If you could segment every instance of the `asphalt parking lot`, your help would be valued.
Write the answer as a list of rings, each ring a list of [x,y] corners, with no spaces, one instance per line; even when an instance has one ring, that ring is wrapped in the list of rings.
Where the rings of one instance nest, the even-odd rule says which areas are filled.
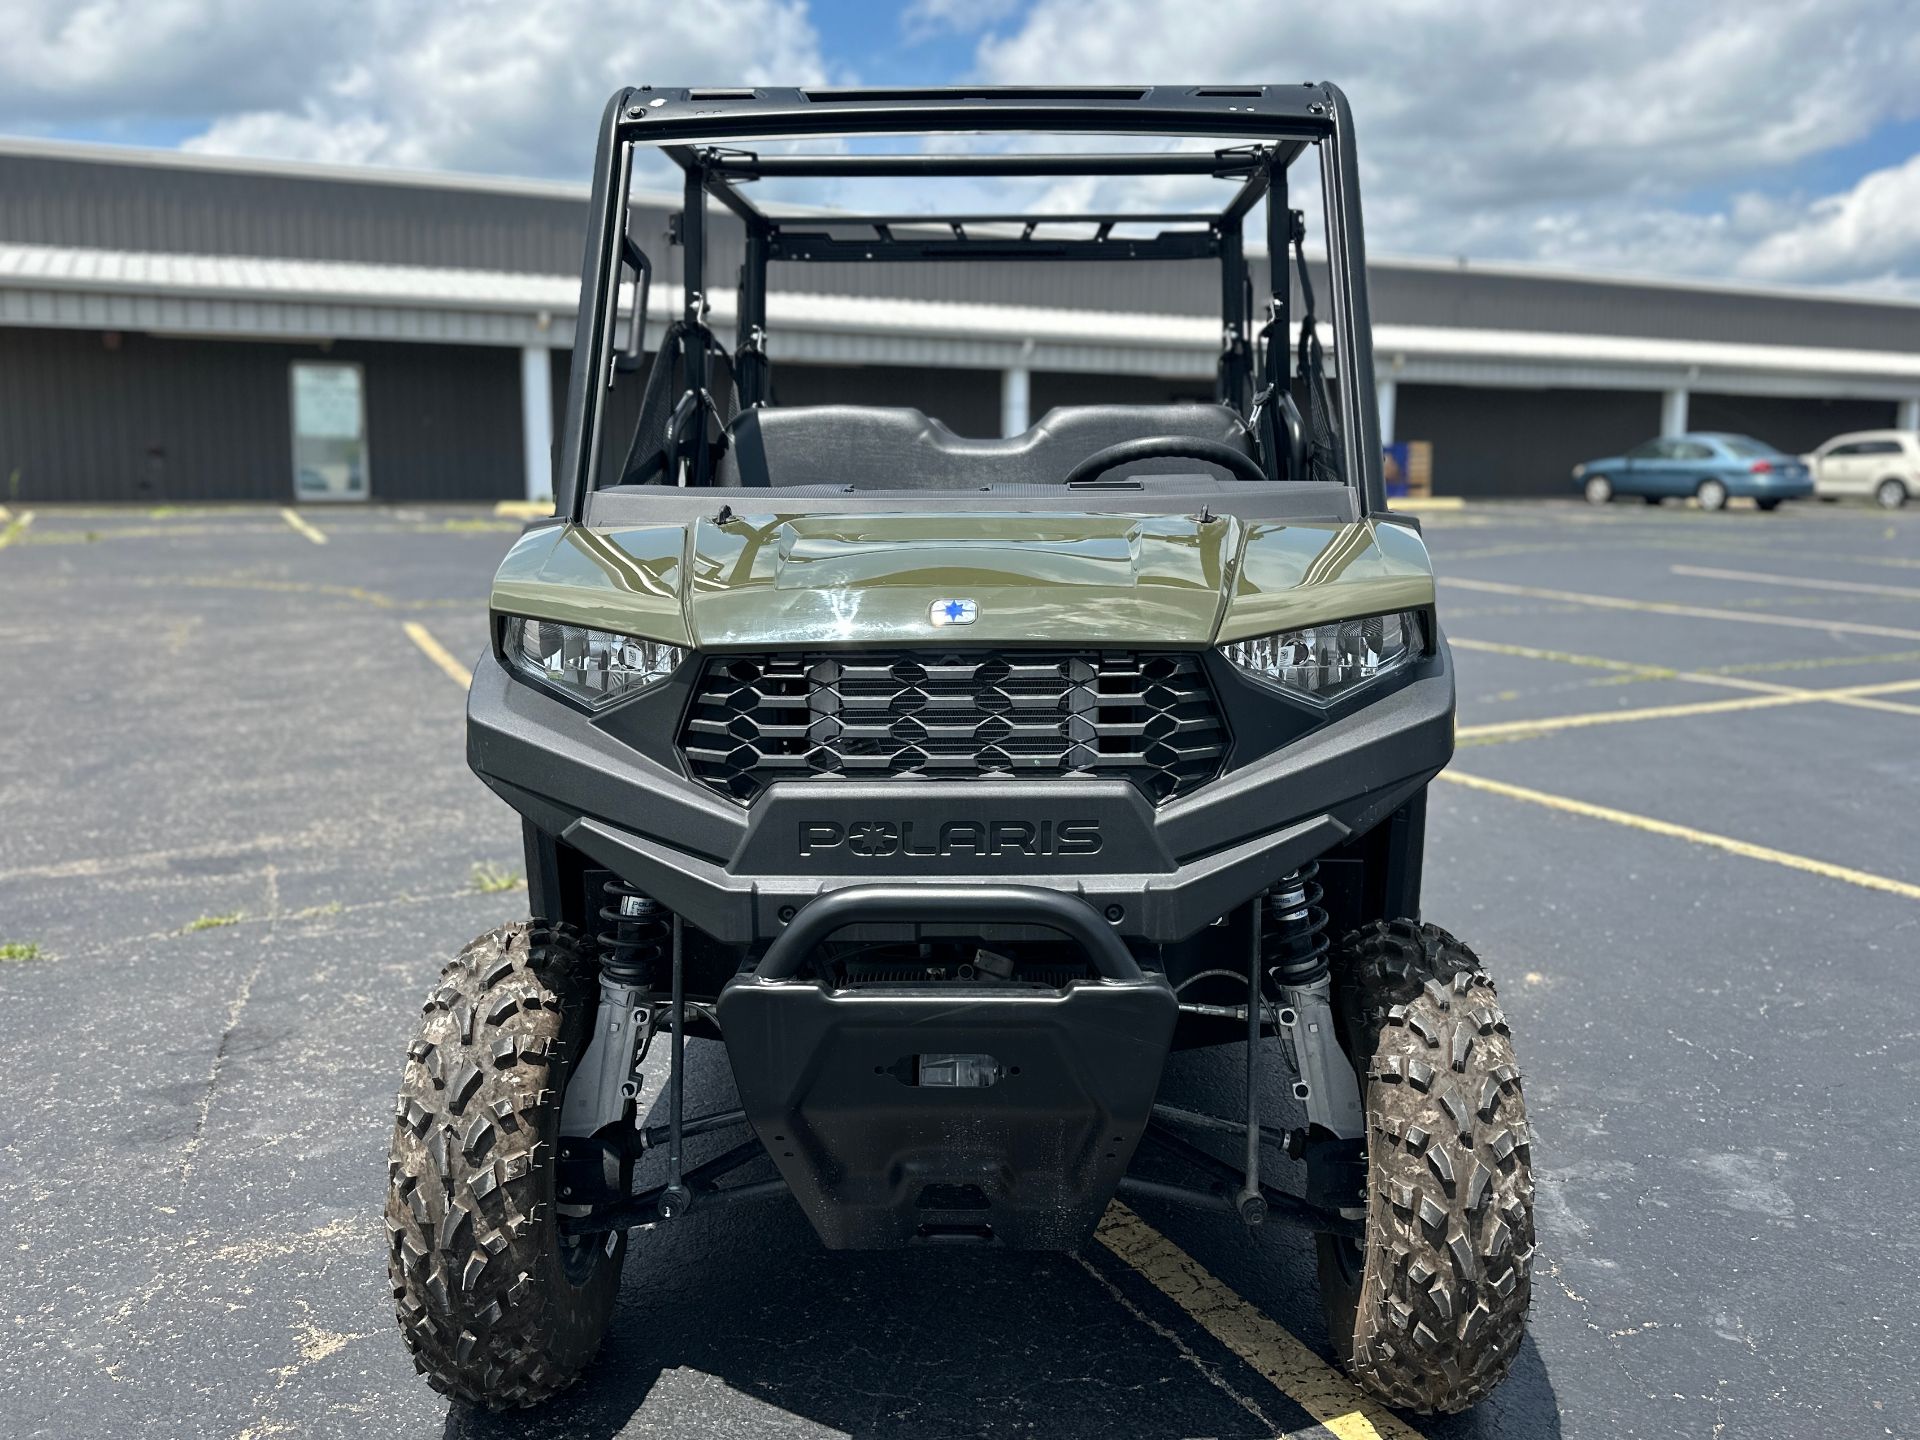
[[[1546,504],[1470,506],[1426,519],[1461,682],[1461,750],[1431,804],[1426,911],[1476,946],[1501,985],[1529,1085],[1541,1234],[1531,1335],[1509,1384],[1472,1416],[1411,1423],[1371,1406],[1327,1368],[1307,1239],[1149,1207],[1117,1214],[1081,1256],[826,1254],[786,1200],[636,1237],[614,1334],[584,1385],[546,1410],[499,1420],[450,1407],[414,1375],[391,1322],[380,1219],[392,1098],[418,1006],[443,956],[524,907],[516,822],[465,770],[459,669],[483,644],[486,583],[517,527],[476,510],[163,511],[42,509],[0,523],[0,953],[0,1081],[12,1112],[0,1135],[0,1434],[29,1436],[1278,1436],[1878,1436],[1916,1433],[1920,1263],[1920,851],[1920,514],[1806,505],[1774,514]],[[1234,1103],[1234,1054],[1177,1057],[1168,1085],[1184,1103]],[[697,1046],[691,1105],[728,1100],[724,1061]]]

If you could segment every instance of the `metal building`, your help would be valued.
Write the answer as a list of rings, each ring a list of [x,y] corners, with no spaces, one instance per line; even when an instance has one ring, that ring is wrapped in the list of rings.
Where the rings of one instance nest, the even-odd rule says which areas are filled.
[[[564,391],[586,211],[584,186],[225,159],[54,142],[0,141],[0,500],[479,499],[548,493],[554,416]],[[1437,494],[1565,494],[1573,462],[1686,428],[1742,430],[1797,452],[1841,430],[1920,424],[1920,304],[1815,292],[1643,281],[1508,267],[1376,259],[1370,276],[1384,435],[1432,443]],[[975,264],[782,266],[768,307],[777,400],[788,404],[840,398],[918,405],[966,435],[1013,433],[1055,404],[1107,399],[1175,399],[1209,394],[1218,341],[1216,276],[1204,265],[1036,266]],[[728,216],[714,216],[708,263],[731,274],[741,242]],[[656,245],[656,317],[674,309],[677,251]],[[663,236],[677,195],[642,199],[633,233]],[[731,326],[731,296],[714,297],[716,329]]]

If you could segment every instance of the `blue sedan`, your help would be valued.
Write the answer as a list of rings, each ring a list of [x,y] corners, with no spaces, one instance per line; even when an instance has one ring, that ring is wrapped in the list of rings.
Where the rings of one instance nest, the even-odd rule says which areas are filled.
[[[1574,467],[1572,474],[1590,503],[1603,506],[1617,496],[1639,496],[1652,505],[1667,497],[1695,497],[1704,510],[1721,511],[1733,495],[1753,498],[1762,510],[1775,510],[1784,500],[1805,498],[1813,495],[1813,479],[1804,463],[1748,436],[1717,432],[1697,432],[1651,440],[1619,456],[1593,460]]]

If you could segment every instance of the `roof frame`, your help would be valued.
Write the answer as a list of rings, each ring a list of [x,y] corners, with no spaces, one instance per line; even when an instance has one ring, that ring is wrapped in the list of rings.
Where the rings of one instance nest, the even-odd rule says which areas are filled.
[[[1254,317],[1242,236],[1244,218],[1271,191],[1269,238],[1275,258],[1268,335],[1286,335],[1287,167],[1311,145],[1318,151],[1331,268],[1329,296],[1342,376],[1338,403],[1346,479],[1367,513],[1384,507],[1351,108],[1335,86],[1109,87],[624,89],[615,93],[605,111],[596,161],[564,454],[557,486],[560,513],[578,522],[597,483],[603,391],[613,378],[610,347],[626,243],[626,208],[635,145],[659,148],[680,164],[686,178],[676,243],[683,247],[684,321],[680,353],[687,375],[707,374],[705,203],[710,196],[740,219],[747,233],[738,349],[757,375],[764,370],[765,271],[771,259],[1218,258],[1222,271],[1223,348],[1216,391],[1244,411],[1257,361],[1249,344]],[[1113,237],[1112,228],[1137,217],[1099,215],[1094,239],[1041,239],[1029,225],[1018,236],[967,234],[964,220],[949,225],[949,237],[897,233],[889,216],[864,217],[873,239],[836,237],[831,230],[864,223],[859,216],[812,219],[812,230],[786,229],[742,195],[737,184],[773,175],[1007,175],[1205,173],[1241,182],[1233,197],[1203,230],[1164,230],[1152,237]],[[762,156],[737,148],[744,143],[856,135],[1023,133],[1204,138],[1224,143],[1217,150],[1135,153],[936,155],[851,154]],[[1260,346],[1269,384],[1286,379],[1285,340]],[[705,474],[706,428],[697,426],[691,473]]]
[[[1210,259],[1221,257],[1224,232],[1237,228],[1309,142],[1298,140],[1225,147],[1214,152],[780,155],[762,157],[754,152],[717,146],[664,145],[662,151],[746,226],[749,235],[768,241],[770,260],[844,262],[867,260],[913,261],[970,259],[1149,260]],[[869,228],[875,232],[872,240],[849,240],[819,226],[801,232],[766,214],[738,189],[739,184],[770,177],[1011,177],[1086,175],[1203,175],[1243,182],[1219,212],[1170,215],[1109,212],[1077,216],[955,215],[831,217],[832,228]],[[1092,240],[1036,238],[1038,225],[1093,222],[1099,230]],[[1153,223],[1205,225],[1205,231],[1165,231],[1153,237],[1112,237],[1115,225]],[[1024,229],[1016,241],[1004,236],[968,237],[965,224],[1020,224]],[[940,240],[893,234],[894,227],[949,225],[952,238]]]

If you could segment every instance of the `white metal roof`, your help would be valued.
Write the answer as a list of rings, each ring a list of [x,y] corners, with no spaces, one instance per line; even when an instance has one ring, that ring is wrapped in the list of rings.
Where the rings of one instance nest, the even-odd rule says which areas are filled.
[[[274,338],[336,337],[505,345],[570,345],[579,281],[567,276],[307,260],[166,254],[0,243],[0,324]],[[777,358],[851,363],[993,367],[1190,376],[1211,374],[1219,342],[1218,322],[1210,318],[775,291],[769,298],[769,329]],[[1920,394],[1920,353],[1412,325],[1382,324],[1373,333],[1380,377],[1441,383],[1659,388],[1678,385],[1759,393],[1903,398]],[[659,286],[655,295],[655,332],[680,301],[675,287]],[[732,321],[732,296],[715,296],[715,323]]]

